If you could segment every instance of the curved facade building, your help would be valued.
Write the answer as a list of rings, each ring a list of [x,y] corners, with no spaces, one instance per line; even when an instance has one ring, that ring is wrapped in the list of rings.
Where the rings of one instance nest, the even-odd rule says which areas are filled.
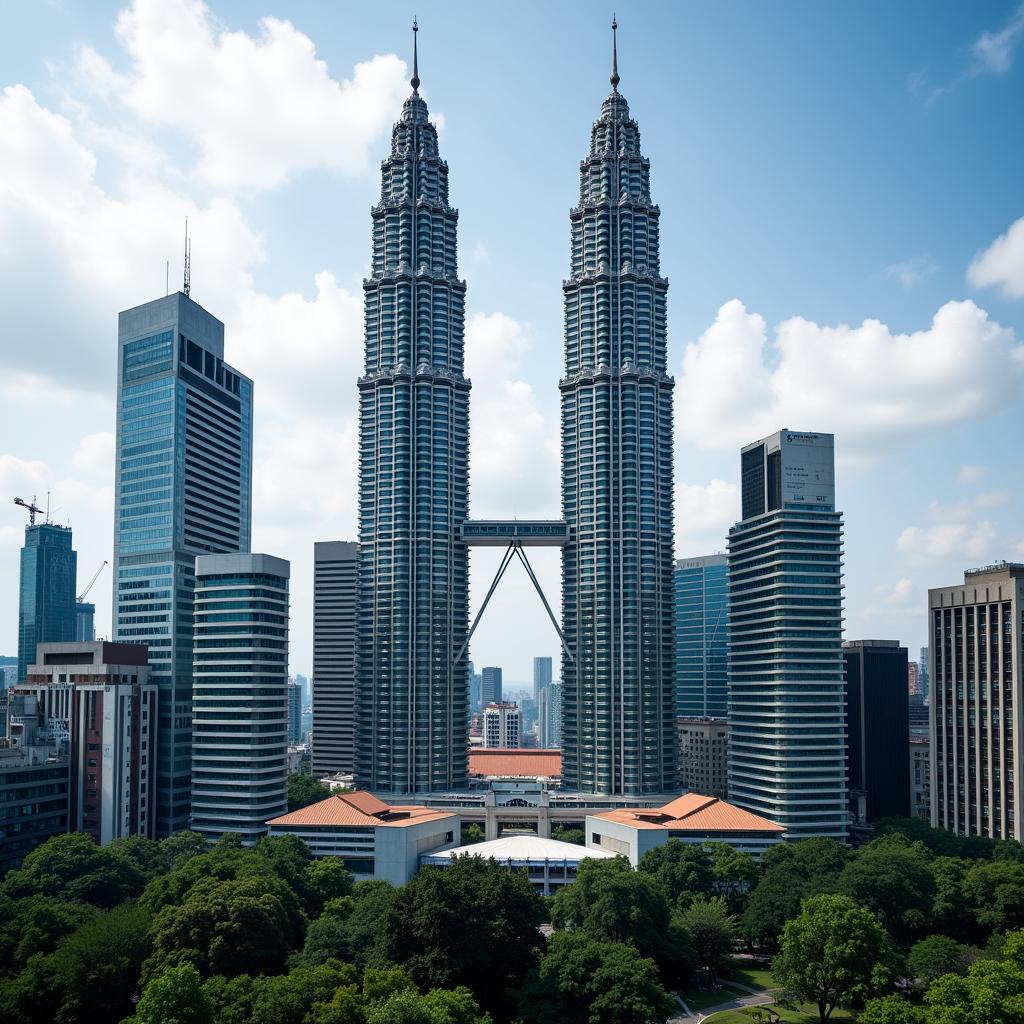
[[[659,208],[650,201],[649,162],[641,153],[639,129],[617,87],[619,82],[613,49],[612,89],[592,130],[590,152],[580,167],[580,202],[571,213],[571,276],[564,284],[566,377],[560,382],[562,430],[562,502],[571,537],[563,550],[563,629],[574,661],[563,655],[563,786],[577,791],[634,795],[667,792],[675,785],[673,681],[672,379],[666,374],[666,279],[659,274]]]
[[[465,284],[458,279],[456,251],[457,212],[449,205],[448,167],[438,154],[437,134],[418,91],[419,79],[414,69],[411,94],[393,131],[390,157],[383,162],[381,201],[373,210],[372,274],[365,282],[365,374],[359,379],[359,598],[357,668],[357,782],[374,792],[411,793],[462,788],[467,781],[468,681],[466,661],[453,664],[468,631],[468,555],[458,531],[468,512],[468,409],[470,384],[463,374]]]

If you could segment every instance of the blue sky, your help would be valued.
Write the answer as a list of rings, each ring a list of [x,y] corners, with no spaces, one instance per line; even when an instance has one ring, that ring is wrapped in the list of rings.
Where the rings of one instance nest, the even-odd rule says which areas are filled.
[[[54,492],[54,503],[74,525],[83,583],[110,550],[116,311],[162,294],[166,259],[180,282],[182,220],[193,222],[193,297],[227,322],[227,358],[256,379],[254,546],[294,561],[293,670],[308,671],[311,542],[353,535],[355,399],[361,340],[360,286],[369,258],[369,218],[390,128],[405,95],[412,12],[419,13],[423,90],[440,129],[460,218],[461,269],[469,287],[468,359],[473,380],[472,513],[558,514],[557,384],[562,362],[561,281],[568,268],[568,211],[578,193],[578,168],[608,84],[610,14],[583,3],[329,5],[138,0],[134,3],[3,3],[0,73],[0,477],[3,494]],[[738,445],[779,427],[836,432],[839,503],[846,515],[847,634],[924,642],[926,588],[956,582],[965,566],[1024,557],[1024,472],[1018,450],[1024,419],[1024,221],[1024,41],[1024,8],[1017,3],[785,4],[619,3],[621,88],[639,124],[662,217],[662,270],[669,278],[670,365],[676,376],[677,555],[716,550],[737,513]],[[520,573],[498,593],[473,643],[473,658],[525,681],[533,654],[557,654],[557,641]],[[19,510],[0,518],[0,649],[15,651]],[[479,601],[500,553],[474,555],[473,593]],[[100,632],[109,626],[109,574],[96,587]],[[557,594],[558,558],[544,553],[538,568]]]

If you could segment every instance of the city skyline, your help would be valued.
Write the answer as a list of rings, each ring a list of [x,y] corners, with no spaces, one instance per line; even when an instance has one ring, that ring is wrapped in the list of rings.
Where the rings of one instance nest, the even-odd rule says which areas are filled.
[[[977,41],[997,36],[1016,10],[1010,3],[923,19],[916,4],[893,15],[882,40],[854,31],[845,57],[836,50],[846,14],[827,32],[813,11],[792,36],[768,32],[774,61],[814,32],[821,61],[792,61],[785,82],[768,76],[753,108],[771,129],[787,109],[797,123],[755,161],[739,141],[764,142],[699,47],[728,37],[749,58],[762,14],[747,6],[741,19],[711,10],[650,5],[620,9],[620,71],[643,125],[664,222],[662,270],[676,282],[669,328],[669,370],[677,379],[676,475],[676,557],[724,549],[725,531],[739,516],[733,442],[801,421],[837,433],[838,503],[846,514],[846,636],[894,635],[915,650],[926,637],[925,592],[979,563],[1021,557],[1022,539],[1008,517],[1024,487],[1008,444],[986,445],[987,435],[1011,437],[1019,421],[1023,283],[1012,257],[1023,229],[1007,234],[1022,214],[1007,184],[1021,173],[1022,141],[977,127],[1005,122],[1022,77],[1010,38],[1002,58],[986,64]],[[0,254],[11,287],[0,300],[5,324],[32,343],[3,346],[7,378],[0,477],[10,497],[53,490],[58,521],[70,516],[83,573],[110,556],[114,361],[111,312],[151,300],[180,275],[181,227],[188,212],[195,240],[193,297],[225,323],[231,360],[258,381],[253,546],[292,558],[295,621],[311,621],[312,541],[354,537],[354,387],[362,336],[357,287],[367,259],[365,212],[376,186],[374,167],[406,92],[409,9],[339,37],[337,20],[300,3],[278,11],[292,23],[275,38],[237,4],[156,8],[140,2],[112,30],[117,4],[41,26],[28,11],[0,52],[5,58],[0,124],[23,149],[0,147],[0,216],[15,244]],[[558,282],[564,274],[565,212],[573,202],[574,168],[607,75],[607,24],[594,17],[564,63],[515,80],[527,103],[509,99],[514,58],[487,53],[494,70],[480,75],[476,51],[456,62],[450,30],[459,18],[484,39],[494,16],[455,5],[424,25],[425,96],[442,116],[442,141],[463,218],[464,275],[468,281],[467,373],[476,385],[471,427],[472,514],[557,514]],[[312,111],[320,104],[350,135],[314,144],[324,133],[298,119],[288,152],[262,162],[257,138],[193,107],[195,124],[176,123],[156,107],[181,63],[154,79],[144,64],[161,34],[167,46],[187,45],[211,77],[241,59],[256,84],[272,82],[265,55],[285,51],[308,74],[292,76]],[[523,580],[512,578],[498,594],[471,647],[476,664],[504,665],[507,679],[528,681],[532,656],[557,653],[557,641]],[[545,158],[527,169],[530,196],[507,188],[494,132],[522,133],[544,93],[558,93],[565,105],[541,128]],[[23,524],[14,508],[0,528],[0,572],[14,580]],[[748,369],[778,359],[776,375],[747,374],[755,390],[733,390],[715,352]],[[541,48],[563,45],[581,6],[550,13]],[[0,649],[15,652],[16,587],[0,597]],[[985,167],[944,158],[954,130],[965,148],[986,140]],[[94,589],[98,634],[109,636],[109,572]],[[471,612],[494,568],[483,555],[473,558]],[[549,596],[558,597],[558,561],[539,554],[536,567]],[[293,672],[310,669],[310,629],[295,632]],[[40,307],[32,281],[67,295],[61,309]],[[660,87],[670,67],[685,101],[677,113]],[[300,192],[339,208],[320,226]],[[25,432],[18,423],[42,406],[61,413]],[[809,411],[800,385],[813,381],[825,416]],[[250,49],[229,54],[219,17]],[[894,413],[873,408],[868,383],[884,389]],[[328,67],[318,69],[296,43],[302,32]],[[867,136],[856,96],[870,104],[875,136]],[[762,65],[753,62],[739,77],[746,94]],[[819,99],[794,104],[790,92],[813,87]],[[920,155],[911,158],[895,140],[908,133]],[[836,329],[875,316],[888,326]],[[787,215],[797,224],[792,245],[780,230]],[[871,85],[855,74],[857,61],[873,68]],[[339,450],[350,463],[323,475]],[[885,88],[895,100],[886,111],[876,101]],[[473,97],[458,85],[467,77],[479,84]],[[165,149],[174,174],[158,170]],[[870,241],[855,220],[874,224]],[[510,44],[528,29],[513,23]],[[956,190],[970,169],[972,189]],[[687,58],[674,67],[671,46]]]

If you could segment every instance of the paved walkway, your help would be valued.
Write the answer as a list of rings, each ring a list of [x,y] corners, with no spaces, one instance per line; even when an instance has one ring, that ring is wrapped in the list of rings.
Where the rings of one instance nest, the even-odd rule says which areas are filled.
[[[748,987],[737,982],[729,981],[728,986],[751,993],[746,996],[738,996],[728,1001],[697,1011],[692,1011],[678,995],[674,996],[684,1012],[675,1015],[669,1019],[669,1024],[698,1024],[710,1015],[721,1011],[753,1006],[769,1005],[775,1001],[774,995],[769,992],[759,991]]]

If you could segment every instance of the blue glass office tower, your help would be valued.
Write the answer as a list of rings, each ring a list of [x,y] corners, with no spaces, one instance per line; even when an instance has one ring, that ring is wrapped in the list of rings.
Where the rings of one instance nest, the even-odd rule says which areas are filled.
[[[72,530],[50,523],[26,525],[24,546],[21,551],[20,570],[18,654],[18,681],[25,681],[27,666],[35,662],[37,644],[44,642],[62,642],[74,640],[76,627],[76,591],[77,555],[72,546]]]
[[[563,786],[576,791],[635,795],[667,792],[675,786],[675,753],[672,598],[673,550],[672,378],[666,374],[666,281],[659,269],[659,208],[650,201],[649,162],[641,153],[639,129],[617,87],[619,82],[613,49],[612,89],[592,130],[590,152],[580,167],[580,202],[571,213],[571,273],[564,285],[566,375],[561,382],[562,502],[571,537],[563,550],[563,631],[573,658],[562,655]]]
[[[162,836],[189,827],[191,759],[193,632],[193,599],[196,555],[248,551],[250,543],[251,501],[252,382],[224,361],[224,324],[180,291],[119,314],[119,336],[114,557],[114,635],[117,640],[148,643],[152,678],[159,688],[157,771],[157,833]]]
[[[381,200],[373,209],[372,271],[364,283],[365,373],[359,380],[359,580],[356,779],[362,788],[381,792],[412,793],[465,787],[468,767],[468,674],[466,661],[455,662],[468,633],[468,555],[458,531],[468,511],[468,443],[470,382],[463,376],[465,284],[458,278],[456,251],[457,212],[449,205],[448,166],[439,156],[436,130],[418,90],[418,66],[414,63],[411,94],[393,131],[390,157],[383,162]]]
[[[717,554],[676,561],[674,578],[676,712],[679,716],[726,718],[728,705],[728,573],[726,555]]]

